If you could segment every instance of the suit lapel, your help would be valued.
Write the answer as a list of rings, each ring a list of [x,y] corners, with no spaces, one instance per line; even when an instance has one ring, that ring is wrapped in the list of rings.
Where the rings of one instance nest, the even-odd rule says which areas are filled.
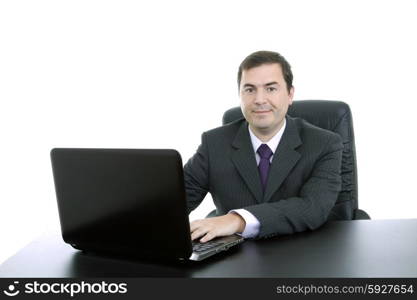
[[[263,195],[261,183],[259,174],[256,162],[255,154],[253,148],[250,138],[247,126],[248,126],[248,122],[243,122],[238,131],[232,145],[235,149],[232,153],[232,160],[235,166],[258,203],[262,202]]]
[[[262,202],[268,202],[272,196],[279,188],[289,173],[300,158],[300,153],[295,150],[296,147],[302,144],[298,131],[296,127],[292,118],[287,116],[286,119],[287,122],[286,127],[280,142],[277,148],[272,161],[269,172],[265,194]]]

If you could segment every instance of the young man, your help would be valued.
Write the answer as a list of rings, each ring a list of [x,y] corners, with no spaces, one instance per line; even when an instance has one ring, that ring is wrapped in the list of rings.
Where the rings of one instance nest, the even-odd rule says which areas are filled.
[[[294,89],[292,82],[293,77],[289,63],[279,53],[267,51],[258,51],[245,58],[239,67],[238,76],[238,84],[242,112],[245,118],[203,133],[202,142],[196,153],[184,166],[185,186],[189,212],[196,208],[204,198],[207,192],[211,193],[218,216],[191,222],[192,239],[206,242],[218,236],[223,236],[239,233],[246,238],[261,238],[315,229],[325,223],[341,189],[341,178],[340,173],[343,145],[339,135],[314,126],[300,118],[293,118],[287,115],[288,107],[293,103]]]

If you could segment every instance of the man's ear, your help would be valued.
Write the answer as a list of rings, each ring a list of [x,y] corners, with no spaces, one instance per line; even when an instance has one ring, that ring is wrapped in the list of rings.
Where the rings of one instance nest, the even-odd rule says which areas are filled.
[[[292,86],[289,93],[289,106],[292,105],[293,101],[294,93],[294,86]]]

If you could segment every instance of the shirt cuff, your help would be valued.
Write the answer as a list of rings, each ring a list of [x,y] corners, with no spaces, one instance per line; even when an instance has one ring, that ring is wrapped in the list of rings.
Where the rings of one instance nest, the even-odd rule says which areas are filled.
[[[244,231],[240,234],[243,238],[252,238],[256,237],[259,233],[260,227],[260,223],[256,217],[248,211],[244,209],[238,209],[236,210],[232,210],[228,212],[230,213],[234,213],[238,214],[245,220],[246,224]]]

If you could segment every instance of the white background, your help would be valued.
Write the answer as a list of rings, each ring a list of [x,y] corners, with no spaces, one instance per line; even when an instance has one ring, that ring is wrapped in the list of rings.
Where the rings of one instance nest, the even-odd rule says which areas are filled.
[[[410,0],[376,1],[212,1],[0,1],[0,263],[45,231],[59,231],[59,224],[49,156],[50,148],[57,147],[177,148],[186,162],[199,145],[201,132],[220,125],[222,113],[228,108],[239,105],[236,82],[237,67],[244,57],[254,51],[266,49],[281,52],[293,66],[296,99],[335,99],[347,102],[353,111],[358,162],[360,206],[374,219],[417,218],[417,198],[415,194],[417,159],[415,152],[417,95],[416,80],[417,61],[416,57],[417,1]],[[203,217],[213,204],[206,204],[192,217]]]

